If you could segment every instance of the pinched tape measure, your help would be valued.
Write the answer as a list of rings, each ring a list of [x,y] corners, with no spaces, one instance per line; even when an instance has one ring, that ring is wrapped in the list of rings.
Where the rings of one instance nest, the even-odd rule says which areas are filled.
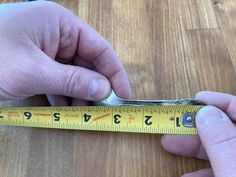
[[[113,91],[107,99],[98,102],[94,102],[94,106],[57,107],[27,107],[5,108],[0,108],[0,125],[23,126],[30,127],[53,128],[67,129],[84,130],[107,131],[129,132],[152,133],[179,134],[196,134],[197,132],[195,126],[195,116],[197,111],[204,105],[197,101],[192,99],[172,100],[128,100],[117,97]]]

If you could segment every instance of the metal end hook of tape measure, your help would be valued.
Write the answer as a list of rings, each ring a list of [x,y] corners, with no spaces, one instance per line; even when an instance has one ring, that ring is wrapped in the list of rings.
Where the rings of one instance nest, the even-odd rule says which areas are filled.
[[[114,91],[112,91],[109,97],[103,100],[93,102],[93,105],[102,106],[155,106],[159,105],[164,106],[169,106],[174,105],[172,106],[181,105],[202,105],[202,103],[197,100],[191,98],[187,98],[179,100],[139,100],[127,99],[121,98],[116,95]]]

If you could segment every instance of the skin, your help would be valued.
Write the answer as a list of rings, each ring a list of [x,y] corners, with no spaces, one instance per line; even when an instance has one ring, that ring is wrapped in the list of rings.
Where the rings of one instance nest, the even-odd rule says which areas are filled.
[[[39,1],[41,2],[33,2],[9,4],[0,5],[0,61],[1,65],[0,76],[0,101],[25,98],[37,94],[47,94],[50,102],[53,106],[64,105],[87,105],[89,101],[105,99],[108,96],[112,88],[118,96],[126,98],[130,97],[131,91],[126,71],[120,61],[110,44],[95,30],[76,16],[69,10],[53,2]],[[196,125],[200,136],[176,136],[166,135],[162,137],[161,143],[166,150],[174,154],[210,160],[213,169],[203,169],[193,173],[185,174],[184,177],[223,177],[227,176],[236,177],[236,161],[234,157],[236,156],[236,129],[233,123],[236,119],[236,97],[228,94],[213,92],[201,92],[196,95],[196,99],[213,106],[206,106],[199,111],[196,116]]]
[[[207,106],[202,108],[196,115],[196,124],[199,134],[199,136],[164,135],[161,141],[162,145],[165,150],[177,155],[180,155],[190,157],[196,157],[202,159],[209,159],[211,164],[212,169],[204,169],[191,173],[183,175],[186,177],[236,177],[236,158],[235,160],[236,152],[236,129],[234,123],[236,120],[236,96],[228,94],[223,93],[204,91],[206,92],[199,92],[195,98],[211,106]]]
[[[85,105],[92,100],[100,100],[106,98],[113,87],[117,95],[127,98],[131,95],[131,91],[126,71],[120,61],[111,45],[94,29],[79,18],[69,10],[53,2],[41,1],[39,2],[33,2],[9,4],[0,5],[0,37],[1,41],[0,48],[1,76],[0,80],[1,84],[0,89],[0,100],[19,99],[38,94],[47,94],[50,102],[53,106],[64,105]]]

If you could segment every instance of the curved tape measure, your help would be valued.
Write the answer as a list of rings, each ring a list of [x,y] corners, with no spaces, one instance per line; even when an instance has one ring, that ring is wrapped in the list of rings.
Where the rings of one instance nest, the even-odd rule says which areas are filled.
[[[0,125],[20,126],[31,127],[66,129],[85,130],[106,131],[129,132],[152,133],[179,134],[197,134],[195,126],[195,114],[203,105],[177,105],[175,106],[93,106],[59,107],[27,107],[5,108],[0,108]]]

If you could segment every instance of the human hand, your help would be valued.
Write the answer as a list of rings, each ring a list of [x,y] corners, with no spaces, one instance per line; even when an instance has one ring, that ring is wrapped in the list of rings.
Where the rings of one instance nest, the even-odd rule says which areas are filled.
[[[0,61],[1,65],[0,76],[0,100],[19,99],[38,94],[49,94],[48,98],[52,105],[86,105],[89,100],[99,100],[104,98],[110,94],[111,87],[115,90],[116,94],[122,97],[129,97],[131,91],[126,72],[110,44],[97,32],[67,9],[53,2],[41,1],[34,2],[7,4],[0,5]],[[72,103],[69,102],[68,97],[73,97]]]
[[[212,169],[204,169],[191,173],[184,175],[184,177],[213,177],[215,174],[215,177],[236,177],[236,134],[236,128],[233,122],[236,121],[236,96],[231,95],[222,93],[214,92],[201,92],[196,95],[196,99],[213,106],[206,106],[199,110],[196,116],[196,125],[198,130],[199,136],[168,135],[164,135],[161,142],[164,149],[170,152],[175,154],[180,155],[191,157],[196,157],[202,159],[209,159],[211,164]]]

